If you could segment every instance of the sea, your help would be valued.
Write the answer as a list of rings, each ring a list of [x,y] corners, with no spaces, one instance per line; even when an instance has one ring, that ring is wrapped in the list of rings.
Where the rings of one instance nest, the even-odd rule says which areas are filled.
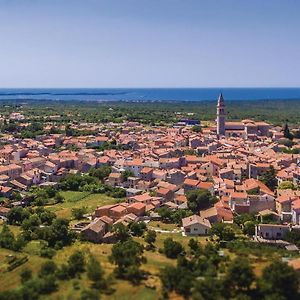
[[[134,101],[138,102],[143,101],[213,101],[217,99],[218,95],[222,92],[225,100],[237,100],[241,101],[252,100],[279,100],[300,99],[300,88],[223,88],[218,88],[46,88],[26,89],[22,88],[0,89],[0,100],[52,100],[97,101]]]

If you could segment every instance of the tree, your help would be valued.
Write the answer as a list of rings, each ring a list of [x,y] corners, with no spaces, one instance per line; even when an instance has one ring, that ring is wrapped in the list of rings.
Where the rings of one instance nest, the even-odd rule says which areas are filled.
[[[47,244],[51,247],[61,248],[66,245],[70,243],[72,239],[72,235],[69,231],[69,221],[65,219],[60,218],[56,218],[50,226],[44,227],[40,229],[40,238],[43,239],[49,243]]]
[[[156,236],[157,236],[155,231],[153,230],[148,230],[144,239],[146,243],[148,243],[150,249],[153,249],[154,248],[154,244],[156,240]]]
[[[41,266],[41,268],[39,272],[39,277],[44,277],[50,275],[55,274],[57,267],[54,261],[49,260],[49,261],[44,262]]]
[[[145,230],[146,230],[146,224],[143,222],[133,222],[129,224],[129,227],[131,232],[133,236],[141,236],[143,235]]]
[[[69,274],[71,277],[75,277],[78,273],[80,273],[84,272],[85,268],[85,261],[84,254],[80,251],[76,251],[69,257],[68,262],[68,266]]]
[[[172,218],[172,213],[171,209],[167,208],[169,207],[164,206],[158,209],[158,213],[160,216],[163,222],[171,222]]]
[[[58,203],[62,203],[64,201],[64,197],[59,193],[56,193],[54,197],[55,202]]]
[[[199,212],[199,210],[201,210],[205,209],[209,207],[215,202],[215,198],[213,197],[209,191],[200,189],[201,190],[198,189],[190,191],[187,194],[188,208],[195,213]]]
[[[240,226],[245,224],[245,222],[250,221],[254,221],[252,222],[256,221],[256,217],[255,214],[251,213],[252,214],[248,213],[244,213],[239,215],[234,216],[234,223],[235,223]]]
[[[249,290],[251,285],[254,281],[255,280],[255,276],[253,270],[248,261],[240,257],[238,257],[233,260],[229,266],[226,273],[225,278],[225,285],[229,287],[230,292],[237,292],[245,290]]]
[[[165,254],[168,258],[173,258],[173,259],[178,257],[184,250],[183,246],[178,242],[173,240],[172,238],[168,238],[164,240],[164,248],[163,250]]]
[[[110,262],[114,263],[117,267],[115,270],[116,274],[121,278],[128,279],[132,281],[139,280],[141,277],[141,273],[138,268],[146,260],[143,256],[143,246],[137,242],[130,239],[123,242],[118,242],[117,244],[113,245],[111,254],[109,258]]]
[[[130,237],[129,231],[127,227],[123,224],[122,223],[118,223],[113,226],[113,232],[115,232],[116,238],[120,241],[124,241],[129,239]]]
[[[127,181],[129,177],[134,177],[134,173],[132,171],[126,170],[122,172],[121,175],[122,181]]]
[[[202,133],[202,130],[200,125],[194,125],[193,127],[192,125],[191,131],[198,133]]]
[[[296,190],[296,186],[292,183],[294,182],[288,181],[283,181],[278,187],[278,189],[285,190],[285,189],[289,189]]]
[[[19,206],[18,206],[11,208],[11,209],[8,213],[7,217],[8,219],[8,223],[11,224],[16,224],[20,225],[25,219],[29,218],[30,214],[28,210],[23,208]]]
[[[293,136],[290,131],[288,126],[287,122],[286,122],[283,128],[283,131],[284,137],[290,140],[294,139],[293,138]]]
[[[274,191],[277,185],[276,171],[275,170],[273,166],[271,165],[269,169],[265,171],[259,179],[269,188],[273,191]]]
[[[88,290],[83,290],[81,293],[80,300],[99,300],[100,298],[100,296],[99,291],[92,289]]]
[[[195,281],[194,284],[192,292],[193,299],[201,300],[212,299],[216,299],[221,300],[225,299],[224,294],[223,285],[222,283],[219,279],[212,277],[209,276]]]
[[[193,254],[197,254],[196,253],[200,252],[201,248],[200,244],[196,241],[198,240],[196,240],[192,238],[191,240],[190,238],[188,245],[191,250],[192,255]]]
[[[87,265],[87,275],[88,277],[93,283],[92,287],[98,289],[104,288],[105,286],[104,272],[99,262],[94,255],[90,255],[89,258]]]
[[[13,250],[15,241],[14,235],[6,224],[4,224],[2,228],[2,230],[0,234],[0,247]]]
[[[84,216],[87,212],[87,207],[80,207],[78,208],[74,208],[72,209],[72,213],[73,217],[77,220],[80,220],[84,218]]]
[[[93,168],[89,171],[90,176],[91,176],[98,178],[103,184],[104,180],[104,179],[108,177],[112,170],[113,169],[109,166],[101,166],[97,169]]]
[[[230,241],[234,239],[235,239],[235,234],[233,230],[229,225],[222,223],[217,223],[213,225],[210,231],[210,235],[215,235],[220,239],[218,240],[226,241]]]
[[[255,234],[255,227],[256,223],[253,221],[247,221],[244,223],[243,232],[243,233],[247,235],[252,236]]]
[[[22,284],[23,284],[29,280],[32,279],[32,270],[31,270],[27,268],[25,268],[20,274]]]
[[[263,270],[263,273],[259,282],[259,291],[266,297],[263,299],[269,299],[265,296],[274,295],[274,299],[290,299],[288,300],[299,299],[300,294],[298,290],[299,284],[299,279],[296,271],[285,263],[281,261],[274,261],[268,266]]]
[[[161,270],[160,274],[160,278],[164,292],[168,293],[174,291],[183,296],[186,298],[188,298],[190,294],[192,285],[193,283],[193,277],[191,272],[187,269],[183,267],[179,266],[176,267],[172,266],[168,266]]]
[[[284,239],[285,240],[289,242],[297,245],[300,246],[300,234],[299,230],[291,230],[293,231],[289,231],[285,234]]]

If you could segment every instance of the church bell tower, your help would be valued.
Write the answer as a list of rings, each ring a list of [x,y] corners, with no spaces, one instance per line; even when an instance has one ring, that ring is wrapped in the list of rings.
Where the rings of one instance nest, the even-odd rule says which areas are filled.
[[[225,136],[225,115],[226,117],[225,110],[225,106],[224,99],[222,93],[219,96],[217,106],[217,135],[220,136]]]

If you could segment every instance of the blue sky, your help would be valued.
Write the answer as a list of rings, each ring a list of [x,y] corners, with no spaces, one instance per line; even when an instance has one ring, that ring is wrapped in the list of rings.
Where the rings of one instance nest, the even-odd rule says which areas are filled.
[[[235,0],[73,0],[0,0],[0,87],[253,87],[300,87],[300,0],[253,0],[249,1]]]

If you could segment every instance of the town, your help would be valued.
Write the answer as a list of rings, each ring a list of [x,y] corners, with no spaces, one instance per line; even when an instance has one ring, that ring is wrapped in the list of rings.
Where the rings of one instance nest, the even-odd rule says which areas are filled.
[[[69,243],[44,237],[39,228],[53,226],[55,217],[72,217],[70,223],[61,224],[66,235],[77,235],[83,243],[99,244],[99,249],[105,245],[117,245],[129,235],[141,236],[148,232],[148,250],[154,251],[155,236],[165,237],[176,248],[172,236],[181,236],[181,240],[192,241],[218,241],[218,245],[225,245],[239,235],[255,245],[293,254],[287,263],[298,272],[300,268],[299,248],[300,242],[300,149],[299,128],[290,129],[287,123],[282,126],[275,126],[266,122],[247,119],[239,121],[226,121],[227,109],[224,97],[220,93],[216,105],[216,121],[202,124],[201,120],[183,119],[168,126],[151,126],[131,121],[102,123],[71,123],[67,125],[45,124],[43,130],[46,134],[38,135],[34,138],[20,138],[14,130],[4,132],[1,137],[0,193],[1,197],[0,215],[3,223],[0,238],[0,247],[20,252],[24,245],[17,247],[17,236],[15,243],[6,243],[5,238],[10,228],[21,227],[27,243],[33,240],[43,240],[47,242],[42,250],[45,257],[52,257],[56,251]],[[12,122],[19,131],[30,126],[20,107],[1,120],[7,129]],[[169,290],[188,297],[190,291],[179,291],[174,287]],[[76,193],[85,195],[80,199],[66,199]],[[166,254],[168,258],[178,257],[177,253]],[[46,219],[42,220],[41,214],[51,214]],[[133,276],[137,280],[140,275],[136,271]],[[65,132],[55,133],[63,127]],[[91,130],[98,134],[87,134]]]

